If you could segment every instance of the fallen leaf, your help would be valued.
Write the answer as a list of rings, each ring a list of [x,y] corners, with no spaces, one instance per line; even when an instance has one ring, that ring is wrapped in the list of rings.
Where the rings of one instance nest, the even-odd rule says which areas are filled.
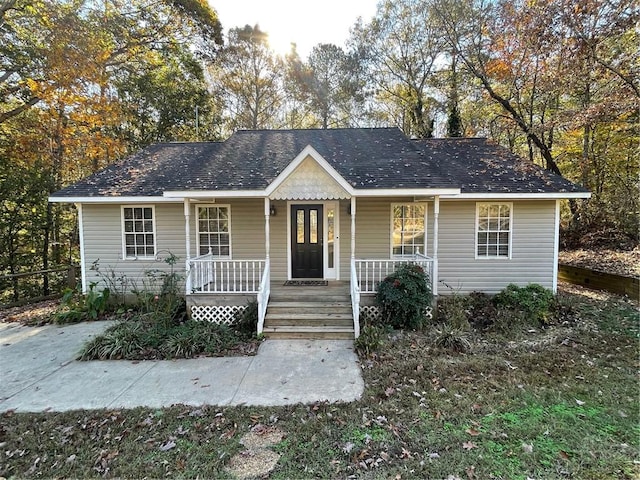
[[[465,430],[466,433],[472,436],[477,436],[481,433],[479,431],[473,428],[468,428],[470,429]]]
[[[478,447],[477,446],[474,442],[469,441],[462,443],[462,448],[468,450],[470,450]]]
[[[576,400],[577,405],[581,406],[585,404],[586,402],[576,399],[575,402]]]
[[[560,457],[565,460],[568,460],[569,458],[569,457],[568,453],[562,450],[561,449],[558,453],[559,457]]]
[[[467,476],[468,480],[472,480],[476,478],[475,475],[475,466],[471,466],[465,469]]]
[[[533,444],[522,443],[522,446],[524,453],[531,454],[533,451]]]
[[[172,440],[169,440],[168,442],[160,446],[159,449],[162,451],[167,451],[176,447],[176,443]]]

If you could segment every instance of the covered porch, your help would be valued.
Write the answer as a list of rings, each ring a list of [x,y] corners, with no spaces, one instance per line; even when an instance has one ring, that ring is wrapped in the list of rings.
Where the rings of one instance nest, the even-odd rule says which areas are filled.
[[[187,257],[185,283],[188,308],[193,318],[204,320],[230,323],[237,312],[245,308],[249,301],[256,301],[258,306],[258,333],[269,334],[270,328],[267,316],[280,309],[279,299],[273,300],[275,291],[282,295],[284,281],[309,278],[294,274],[291,244],[296,242],[296,205],[309,205],[293,199],[274,201],[269,198],[261,198],[265,242],[255,245],[255,251],[263,250],[263,255],[246,258],[221,258],[211,252]],[[314,204],[330,202],[336,207],[333,211],[325,208],[319,221],[325,228],[318,231],[323,266],[319,275],[312,278],[344,286],[346,298],[337,300],[334,290],[330,296],[326,287],[317,287],[298,296],[297,303],[310,309],[309,301],[327,297],[336,310],[342,312],[340,301],[346,301],[350,308],[349,322],[352,338],[360,335],[360,313],[374,314],[373,298],[378,284],[401,264],[412,263],[421,266],[429,278],[434,296],[437,295],[437,270],[439,197],[421,198],[423,204],[429,204],[430,218],[428,229],[430,234],[429,255],[422,253],[426,249],[426,237],[424,248],[415,248],[413,252],[397,256],[382,252],[370,256],[358,255],[359,243],[365,244],[366,228],[357,231],[359,203],[367,204],[366,200],[352,196],[347,199],[313,200]],[[185,238],[192,238],[190,230],[192,223],[189,217],[194,199],[185,199]],[[293,301],[287,301],[293,315],[303,318],[311,313],[293,309]],[[284,292],[293,292],[297,287],[285,287]],[[186,252],[193,251],[187,239]],[[333,255],[333,263],[327,260],[328,255]],[[307,227],[304,235],[313,235]],[[415,197],[405,199],[414,203]],[[333,216],[331,226],[328,214]],[[281,244],[285,238],[288,246]]]

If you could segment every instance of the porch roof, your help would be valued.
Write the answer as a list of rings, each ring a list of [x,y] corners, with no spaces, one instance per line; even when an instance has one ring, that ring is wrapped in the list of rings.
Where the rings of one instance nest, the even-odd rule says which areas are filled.
[[[140,201],[180,195],[166,194],[173,191],[181,194],[263,196],[309,145],[340,179],[346,189],[354,193],[417,195],[470,193],[533,193],[586,192],[582,188],[527,162],[484,139],[450,139],[418,142],[410,140],[398,128],[366,128],[358,129],[239,131],[223,142],[171,143],[153,145],[51,195],[50,201],[115,201],[119,198]]]

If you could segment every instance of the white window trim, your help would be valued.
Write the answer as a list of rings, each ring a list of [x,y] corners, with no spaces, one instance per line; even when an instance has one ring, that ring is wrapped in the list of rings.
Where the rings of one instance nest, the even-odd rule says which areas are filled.
[[[475,235],[474,242],[474,254],[476,260],[499,260],[503,261],[512,259],[513,232],[514,228],[513,221],[513,215],[514,211],[513,206],[513,202],[476,202],[475,223],[475,227],[474,231]],[[510,217],[509,218],[509,226],[510,224],[509,233],[508,256],[498,256],[500,255],[492,256],[488,255],[484,256],[478,255],[478,243],[479,221],[479,210],[481,205],[485,205],[489,206],[494,205],[505,205],[509,206]]]
[[[394,208],[397,206],[406,206],[411,205],[420,206],[424,206],[424,242],[420,250],[420,254],[427,255],[428,235],[428,205],[424,202],[395,202],[390,204],[390,224],[389,241],[390,239],[389,248],[390,254],[389,258],[406,258],[411,256],[409,255],[394,255],[393,251],[394,215]]]
[[[153,260],[157,259],[157,235],[156,216],[155,205],[141,204],[132,204],[128,205],[121,205],[121,232],[122,254],[122,258],[125,260]],[[126,251],[125,226],[125,219],[124,210],[127,208],[151,208],[152,212],[152,228],[154,253],[153,255],[135,256],[129,256]]]
[[[200,240],[199,217],[199,209],[204,208],[209,208],[216,207],[221,208],[227,208],[228,212],[229,238],[229,255],[225,256],[214,256],[214,258],[227,259],[231,260],[233,258],[232,223],[232,219],[231,204],[222,204],[212,203],[210,204],[197,204],[195,213],[196,231],[196,252],[197,256],[200,256]]]

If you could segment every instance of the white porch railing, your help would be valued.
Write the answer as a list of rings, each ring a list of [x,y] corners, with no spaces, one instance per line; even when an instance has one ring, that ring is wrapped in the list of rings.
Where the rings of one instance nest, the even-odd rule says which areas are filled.
[[[356,265],[356,260],[352,258],[351,263],[350,292],[352,307],[352,313],[354,324],[354,336],[357,340],[360,334],[359,314],[360,312],[360,286],[357,274]]]
[[[265,266],[262,277],[257,296],[258,308],[258,320],[257,331],[258,335],[262,333],[270,294],[270,262],[268,258],[265,262]]]
[[[352,284],[354,275],[358,282],[361,293],[375,293],[378,284],[382,282],[384,278],[395,271],[399,265],[410,263],[420,265],[427,275],[429,280],[433,283],[434,278],[433,273],[433,259],[422,254],[418,253],[411,256],[394,259],[356,259],[352,261],[352,269],[355,273],[352,270]]]
[[[226,260],[215,258],[210,254],[193,258],[188,261],[186,285],[188,294],[211,293],[258,293],[261,285],[266,264],[266,260]]]

